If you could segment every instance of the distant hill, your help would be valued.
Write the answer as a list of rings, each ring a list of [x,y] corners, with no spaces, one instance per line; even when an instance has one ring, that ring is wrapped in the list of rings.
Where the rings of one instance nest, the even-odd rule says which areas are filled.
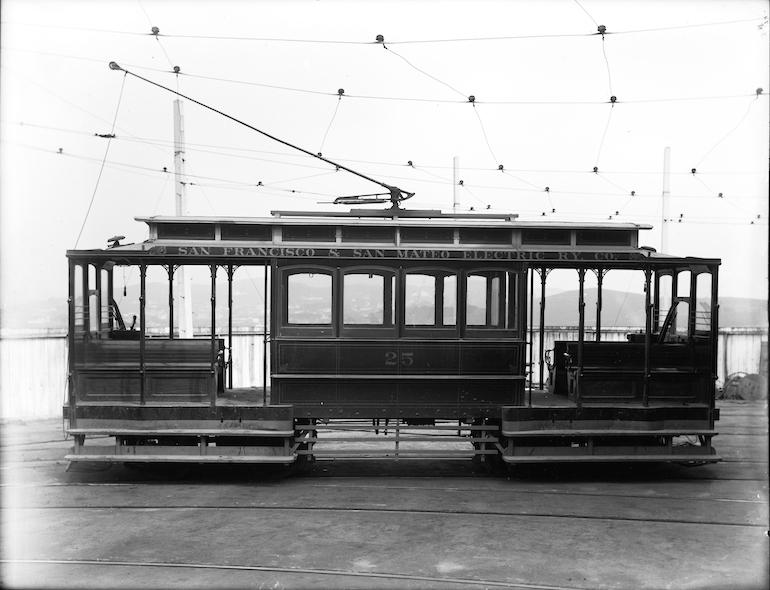
[[[0,321],[3,329],[44,329],[67,330],[67,308],[66,299],[51,298],[41,301],[30,301],[20,305],[3,306]],[[644,296],[637,293],[626,293],[604,289],[603,295],[602,326],[607,327],[644,327]],[[723,297],[720,301],[720,327],[768,328],[767,301],[758,299]],[[258,293],[255,284],[250,281],[234,281],[235,299],[234,326],[238,328],[261,329],[263,310],[260,284]],[[546,325],[551,326],[577,326],[578,291],[563,291],[549,296],[546,302]],[[166,326],[166,307],[167,289],[165,285],[150,283],[148,287],[148,300],[155,309],[147,315]],[[207,322],[210,314],[209,290],[204,286],[194,288],[193,295],[195,314]],[[585,289],[586,326],[595,326],[596,289]],[[218,295],[217,325],[221,328],[227,326],[226,289]],[[125,301],[120,304],[125,321],[130,323],[131,316],[138,311]],[[534,303],[535,323],[539,315],[539,298],[535,297]]]
[[[603,327],[643,327],[645,323],[644,303],[645,299],[643,295],[636,293],[627,293],[604,289],[602,293],[602,307],[601,322]],[[720,299],[719,322],[720,328],[735,327],[759,328],[768,327],[767,301],[747,298],[725,297]],[[549,295],[546,300],[546,326],[576,326],[578,322],[578,290]],[[595,326],[597,293],[597,289],[586,289],[584,293],[586,326]],[[540,298],[536,296],[534,303],[535,323],[539,315],[539,306]]]

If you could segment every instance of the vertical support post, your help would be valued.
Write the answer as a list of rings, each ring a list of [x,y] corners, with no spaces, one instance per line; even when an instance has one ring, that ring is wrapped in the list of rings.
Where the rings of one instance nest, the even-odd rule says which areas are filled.
[[[100,338],[103,327],[102,314],[102,274],[101,265],[94,264],[95,272],[95,281],[96,303],[96,310],[97,314],[96,323],[97,332]]]
[[[529,361],[528,365],[529,385],[529,400],[531,406],[531,400],[533,384],[533,362],[534,330],[533,326],[534,322],[534,310],[533,306],[534,292],[534,268],[529,270],[530,282],[530,287],[529,300],[530,305],[529,322]]]
[[[717,367],[718,339],[719,335],[718,328],[719,324],[718,281],[718,266],[714,265],[710,268],[711,276],[711,316],[710,335],[711,353],[712,357],[711,362],[711,379],[708,385],[709,389],[710,411],[710,428],[714,427],[715,401],[715,389],[717,374]],[[727,375],[725,371],[724,379],[726,383]]]
[[[108,329],[110,330],[114,329],[114,314],[112,308],[113,297],[114,289],[114,266],[109,268],[107,276],[107,296],[108,318]]]
[[[140,344],[139,348],[140,378],[140,405],[144,405],[146,401],[147,386],[146,377],[146,265],[143,261],[140,265],[140,295],[139,299],[140,305]]]
[[[578,269],[579,281],[579,300],[578,304],[579,308],[578,345],[578,358],[577,381],[575,396],[576,396],[576,402],[579,408],[581,403],[580,398],[580,383],[583,371],[584,360],[585,324],[585,277],[586,269],[582,267]]]
[[[544,324],[545,320],[546,292],[546,279],[549,271],[544,267],[539,269],[541,280],[540,316],[539,329],[539,358],[540,368],[539,372],[540,388],[544,390],[544,365],[545,345],[544,341],[545,335],[545,328]]]
[[[264,305],[263,316],[263,406],[267,405],[268,392],[267,391],[267,377],[268,365],[267,361],[268,349],[268,299],[269,295],[268,286],[268,269],[270,268],[275,278],[275,260],[272,259],[269,268],[267,264],[264,265],[264,278],[263,301]],[[275,320],[271,317],[271,324]]]
[[[232,264],[227,265],[228,283],[228,356],[227,365],[228,369],[227,376],[228,381],[227,385],[231,390],[233,386],[233,371],[232,360],[233,338],[233,277],[235,269]]]
[[[602,292],[603,282],[603,278],[606,271],[602,268],[596,269],[597,283],[597,292],[596,315],[596,342],[601,342],[601,315],[603,304]]]
[[[695,328],[697,312],[697,275],[696,271],[691,269],[690,276],[689,299],[687,325],[687,331],[688,341],[692,346],[695,333]]]
[[[75,414],[76,396],[74,376],[75,358],[75,302],[76,288],[75,284],[76,270],[76,263],[70,258],[69,265],[68,298],[68,333],[67,337],[69,354],[68,355],[68,372],[67,383],[68,387],[69,425],[72,428],[76,427],[76,418]]]
[[[654,274],[652,284],[654,288],[653,298],[652,329],[653,333],[659,330],[660,316],[660,281],[661,275],[657,270]]]
[[[210,401],[213,409],[216,404],[217,388],[216,384],[217,378],[217,364],[218,356],[216,336],[216,286],[217,264],[213,262],[210,266],[211,278],[211,293],[210,298],[211,320],[210,351],[211,349],[211,371],[213,386],[210,391]]]
[[[168,297],[169,313],[169,338],[174,340],[174,291],[173,287],[174,283],[174,279],[175,265],[168,263],[167,270],[169,281],[169,293]]]
[[[645,305],[646,315],[645,338],[644,371],[642,399],[642,406],[647,407],[649,403],[649,382],[651,374],[651,358],[652,336],[652,324],[653,306],[651,300],[651,286],[652,270],[648,266],[645,270]]]
[[[83,270],[81,280],[82,278],[82,293],[83,315],[84,338],[88,338],[91,326],[90,319],[90,269],[91,263],[87,262],[81,266]]]

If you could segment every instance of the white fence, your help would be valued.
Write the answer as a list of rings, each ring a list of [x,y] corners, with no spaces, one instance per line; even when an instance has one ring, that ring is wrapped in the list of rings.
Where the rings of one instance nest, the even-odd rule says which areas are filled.
[[[29,419],[59,417],[66,394],[66,383],[68,350],[65,336],[48,334],[43,336],[21,336],[0,338],[0,419]],[[718,354],[718,386],[722,386],[726,377],[738,372],[767,374],[767,367],[759,368],[762,361],[766,364],[768,329],[733,328],[720,330]],[[233,387],[259,386],[263,385],[263,336],[259,334],[234,334],[233,339]],[[548,328],[545,332],[545,350],[551,349],[555,340],[577,340],[577,331],[573,328]],[[539,384],[539,332],[535,329],[532,350],[532,376],[535,384]],[[625,341],[628,329],[612,329],[603,331],[602,338],[608,341]],[[589,340],[593,335],[587,334]]]

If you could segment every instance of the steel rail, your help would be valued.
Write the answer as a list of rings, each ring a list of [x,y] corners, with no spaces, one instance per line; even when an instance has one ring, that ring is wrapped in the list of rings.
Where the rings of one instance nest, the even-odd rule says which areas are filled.
[[[394,573],[356,572],[340,570],[263,566],[214,564],[210,563],[154,562],[99,560],[34,559],[0,559],[0,563],[9,564],[52,565],[75,565],[100,566],[175,568],[208,569],[215,570],[272,572],[277,573],[300,575],[316,575],[379,579],[427,582],[439,584],[456,584],[468,587],[497,587],[527,590],[580,590],[578,586],[558,586],[517,582],[492,581],[464,578],[454,578],[435,576],[424,576]]]
[[[767,530],[767,525],[761,522],[756,524],[728,522],[713,520],[696,521],[679,518],[623,517],[613,516],[566,514],[556,514],[545,512],[503,512],[499,511],[477,512],[466,510],[416,510],[358,507],[354,508],[344,507],[282,506],[277,505],[263,506],[234,506],[224,505],[214,506],[200,505],[166,506],[160,504],[150,506],[132,507],[121,505],[94,505],[85,507],[81,505],[66,506],[13,507],[13,511],[34,511],[49,512],[58,510],[82,512],[91,510],[98,511],[108,510],[117,511],[150,512],[178,510],[185,511],[193,510],[221,512],[225,510],[241,512],[251,510],[269,512],[318,512],[364,514],[412,515],[455,517],[460,516],[502,518],[534,518],[573,521],[597,521],[631,523],[675,524],[694,526],[713,526]]]

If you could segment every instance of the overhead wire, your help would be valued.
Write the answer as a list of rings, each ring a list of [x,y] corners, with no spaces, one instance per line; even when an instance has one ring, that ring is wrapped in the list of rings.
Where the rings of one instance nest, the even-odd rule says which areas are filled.
[[[259,87],[285,91],[326,96],[336,96],[335,92],[316,90],[269,84],[183,72],[177,72],[129,63],[125,63],[129,68],[168,74],[173,73],[180,77],[192,78]],[[623,104],[640,104],[662,102],[671,102],[709,100],[722,100],[755,97],[755,94],[738,94],[732,95],[652,98],[654,99],[624,99]],[[607,101],[567,101],[533,100],[510,101],[498,100],[477,100],[478,104],[495,105],[560,105],[564,106],[587,105],[605,105]],[[463,104],[467,102],[467,98],[455,100],[428,98],[346,94],[346,98],[362,100],[373,100],[451,104]],[[6,47],[0,47],[4,51],[15,51],[61,58],[103,63],[103,59],[91,58],[31,50]]]
[[[236,152],[275,155],[290,159],[306,159],[305,155],[220,145],[193,143],[186,143],[186,151],[191,151],[271,163],[325,169],[307,164],[291,163],[278,160],[231,153]],[[512,169],[504,168],[503,173],[531,186],[538,190],[544,190],[543,186],[531,183],[511,173],[540,173],[585,175],[586,169],[526,168],[518,168]],[[4,119],[0,119],[0,123],[10,124],[25,127],[50,130],[91,137],[99,135],[92,132]],[[159,149],[163,147],[173,148],[173,141],[158,139],[116,135],[114,140],[145,143]],[[339,158],[341,162],[403,168],[404,163],[346,158]],[[698,176],[739,175],[766,175],[765,171],[724,171],[707,170],[698,172]],[[631,170],[602,170],[599,175],[615,174],[650,175],[659,176],[661,171]],[[429,164],[427,165],[410,165],[416,170],[426,173],[430,170],[451,170],[452,166]],[[498,167],[462,167],[467,171],[499,173]],[[669,174],[682,176],[691,175],[691,171],[684,170],[678,171],[674,170]],[[755,199],[763,197],[747,197],[733,196],[730,198],[742,198]],[[447,182],[452,180],[433,174],[437,178]],[[698,195],[685,195],[696,199]],[[202,148],[216,148],[216,150],[208,150]],[[38,148],[16,144],[33,149]]]
[[[494,153],[489,144],[488,138],[486,136],[486,131],[485,133],[483,122],[479,114],[475,109],[475,103],[474,105],[474,110],[476,113],[484,135],[487,146],[489,150],[496,162],[497,162],[497,158],[496,158]],[[602,147],[607,131],[609,125],[612,112],[611,110],[610,113],[604,133],[602,140],[600,144],[599,153],[597,156],[597,165],[598,163],[599,156],[601,153]],[[744,117],[733,130],[720,140],[720,142],[724,140],[728,136],[743,122],[748,114],[752,104],[753,104],[753,100],[751,104],[750,104],[746,114]],[[605,62],[607,63],[608,73],[608,78],[610,85],[610,91],[611,89],[611,75],[609,69],[609,63],[606,56],[606,52],[604,50],[604,43],[603,46],[603,50],[605,58]],[[446,85],[457,92],[460,92],[458,91],[447,84],[446,84],[442,82],[436,78],[419,69],[420,68],[414,68],[426,75]],[[404,58],[391,50],[391,52],[397,55],[406,61],[410,66],[415,67],[414,65]],[[610,184],[615,184],[608,180],[609,179],[603,178],[608,182],[610,182]],[[701,161],[707,157],[709,153],[707,153]],[[550,194],[548,191],[547,194],[550,201]],[[617,187],[622,189],[623,188],[618,185],[614,185]],[[759,97],[757,96],[756,95],[755,100]],[[713,150],[716,146],[716,145],[711,149]],[[584,7],[578,3],[581,7],[582,8]],[[339,106],[339,102],[338,101],[337,107]],[[335,110],[335,117],[336,115],[336,108]],[[333,116],[332,121],[335,120]],[[162,45],[161,44],[161,49],[163,49]],[[167,59],[168,59],[168,55],[166,54]],[[738,95],[741,96],[746,96],[744,95]],[[677,99],[671,99],[674,100],[679,100]],[[628,101],[631,102],[636,102],[634,101]],[[641,101],[635,101],[638,102],[643,102]],[[698,25],[701,26],[705,26],[703,25]],[[516,103],[511,103],[514,104],[518,104]],[[140,1],[140,5],[141,7],[141,3]],[[157,36],[156,34],[156,38],[157,40]],[[327,128],[327,132],[328,134],[328,130]],[[706,186],[705,184],[704,182],[704,186]],[[144,10],[143,6],[142,9]],[[158,42],[160,43],[159,39]],[[146,15],[146,10],[145,13]],[[590,13],[589,16],[590,18]],[[677,28],[679,27],[674,27]],[[165,49],[164,52],[165,54]],[[522,179],[517,179],[520,180]],[[522,189],[517,189],[520,190]]]
[[[333,194],[289,188],[280,188],[271,183],[267,184],[208,177],[196,176],[196,183],[188,183],[193,186],[215,187],[223,189],[253,192],[288,195],[312,195],[328,198],[338,196]],[[586,196],[610,198],[620,196],[615,193],[601,193],[594,191],[568,191],[552,190],[546,191],[537,187],[531,189],[515,188],[508,186],[497,186],[464,182],[463,187],[470,192],[470,187],[476,189],[533,193],[545,193],[549,203],[549,210],[554,208],[550,193],[561,196]],[[157,174],[163,174],[165,179],[170,173],[159,168],[107,162],[105,167],[157,178]],[[390,179],[432,183],[446,185],[452,181],[441,177],[415,166],[414,168],[437,178],[437,181],[425,180],[418,180],[413,177],[389,176]],[[626,206],[635,198],[660,198],[659,194],[633,193],[618,210],[622,213]],[[100,164],[101,160],[65,152],[62,156]],[[334,174],[334,171],[328,171],[322,174],[282,180],[277,182],[287,182],[320,176]],[[765,200],[765,197],[737,196],[723,197],[725,201],[733,199]],[[677,195],[677,199],[703,199],[703,195]],[[17,144],[10,144],[53,154],[52,150]],[[756,219],[756,214],[737,207],[735,208],[752,219]],[[131,169],[153,173],[149,175],[141,172],[131,172]],[[713,191],[699,179],[713,196]],[[216,184],[202,181],[211,181],[227,184]],[[476,196],[479,201],[486,205],[485,201]],[[590,218],[592,214],[586,214],[585,218]],[[558,214],[565,213],[562,209]]]
[[[188,35],[164,34],[165,37],[183,39],[200,39],[267,42],[297,43],[337,44],[348,45],[372,45],[374,41],[350,41],[330,39],[296,39],[260,37],[200,35]],[[462,42],[480,42],[510,40],[585,37],[591,35],[582,33],[548,34],[522,35],[437,39],[424,39],[389,41],[389,44],[449,43]],[[645,33],[716,26],[726,26],[751,22],[757,22],[756,18],[718,22],[700,23],[643,29],[612,31],[614,35]],[[7,25],[70,30],[85,32],[140,36],[146,34],[132,31],[125,31],[33,23],[0,21],[1,25]]]

